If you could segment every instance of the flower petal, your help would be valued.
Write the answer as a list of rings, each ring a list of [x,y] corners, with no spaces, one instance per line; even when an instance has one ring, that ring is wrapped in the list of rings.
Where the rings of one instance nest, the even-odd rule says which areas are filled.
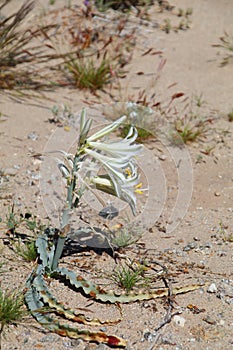
[[[91,136],[86,140],[87,142],[88,143],[92,141],[95,141],[112,132],[118,128],[127,118],[126,116],[122,116],[122,117],[116,120],[116,121],[102,129]]]

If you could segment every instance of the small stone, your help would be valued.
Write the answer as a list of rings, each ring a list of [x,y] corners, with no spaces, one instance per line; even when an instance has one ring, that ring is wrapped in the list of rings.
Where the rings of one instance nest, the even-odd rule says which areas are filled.
[[[15,169],[19,170],[20,168],[20,166],[16,164],[14,165],[14,169]]]
[[[1,194],[0,192],[0,200],[8,200],[13,198],[13,194],[11,193],[5,193]]]
[[[213,194],[217,197],[221,196],[221,193],[220,192],[216,192]]]
[[[219,322],[219,325],[222,326],[225,324],[225,321],[221,319]]]
[[[204,245],[205,248],[212,248],[212,243],[208,242],[207,241]]]
[[[36,132],[32,132],[28,134],[27,137],[27,138],[33,140],[31,141],[36,141],[38,138],[39,137],[38,134],[34,133]]]
[[[34,180],[39,180],[40,178],[40,174],[33,173],[32,175],[31,173],[31,178]]]
[[[222,257],[227,256],[227,252],[222,250],[223,251],[219,251],[218,254],[218,256]]]
[[[163,161],[166,160],[167,157],[166,156],[162,154],[162,155],[159,156],[159,159]]]
[[[197,247],[197,243],[195,242],[191,242],[183,248],[184,251],[188,251]]]
[[[207,292],[212,293],[216,293],[217,292],[217,288],[215,283],[213,283],[208,287]]]
[[[150,341],[152,341],[153,337],[153,335],[150,331],[146,331],[143,336],[145,340]]]
[[[106,345],[102,344],[100,344],[94,349],[99,350],[107,350],[107,349]]]
[[[149,303],[145,302],[142,304],[144,308],[149,308],[150,307]]]
[[[203,322],[204,321],[209,324],[214,325],[216,324],[216,320],[214,319],[209,315],[207,315],[207,316],[203,318]]]
[[[182,317],[178,315],[175,315],[173,319],[176,325],[181,326],[179,327],[184,327],[186,321],[185,318]]]
[[[33,165],[41,165],[42,161],[41,159],[36,159],[33,161]]]
[[[100,330],[102,332],[106,332],[107,330],[107,328],[105,327],[101,327]]]
[[[8,168],[4,169],[4,175],[13,176],[14,176],[18,173],[18,169],[14,168]]]
[[[195,342],[197,340],[194,338],[190,338],[189,341],[191,342]]]
[[[46,342],[51,343],[57,340],[56,336],[53,334],[49,334],[47,335],[43,337],[42,337],[40,341],[42,342]]]

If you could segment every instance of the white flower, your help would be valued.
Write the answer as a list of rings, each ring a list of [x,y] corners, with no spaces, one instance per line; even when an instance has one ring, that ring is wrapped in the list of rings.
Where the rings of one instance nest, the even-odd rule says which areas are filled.
[[[143,146],[139,144],[134,143],[138,135],[137,131],[135,127],[131,127],[126,137],[117,141],[109,141],[101,142],[99,139],[115,130],[125,121],[126,117],[124,116],[113,123],[86,139],[84,146],[83,144],[82,152],[88,155],[99,163],[105,168],[107,175],[103,177],[99,176],[92,177],[91,182],[95,184],[96,188],[103,191],[117,196],[123,200],[128,202],[134,214],[136,211],[136,202],[135,189],[138,184],[139,180],[135,158],[142,150]],[[87,125],[84,122],[83,125]]]
[[[131,159],[131,157],[135,157],[136,155],[142,151],[142,145],[138,144],[133,144],[135,141],[138,135],[137,130],[135,127],[131,127],[126,137],[123,139],[119,141],[111,142],[100,142],[90,141],[90,139],[87,139],[87,146],[96,150],[104,152],[116,158],[120,158],[124,161],[126,159]]]
[[[127,117],[126,116],[122,116],[122,117],[118,119],[111,124],[102,129],[94,134],[88,138],[87,138],[86,142],[89,143],[93,141],[95,141],[109,134],[114,131],[125,121],[126,121]]]
[[[121,199],[125,201],[129,204],[132,211],[135,216],[136,213],[136,197],[135,193],[137,192],[138,180],[138,175],[134,177],[129,176],[128,178],[125,178],[123,183],[121,183],[109,175],[104,175],[102,176],[96,176],[90,179],[91,183],[94,184],[96,189],[103,191],[112,195],[114,195]]]

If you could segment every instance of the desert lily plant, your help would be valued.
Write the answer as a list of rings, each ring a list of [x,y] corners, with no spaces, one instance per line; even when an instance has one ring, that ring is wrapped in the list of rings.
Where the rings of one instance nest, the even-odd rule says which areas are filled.
[[[80,134],[75,156],[62,152],[65,161],[59,161],[58,166],[66,182],[67,192],[64,209],[61,218],[61,225],[59,230],[45,230],[43,234],[39,235],[35,243],[38,254],[37,262],[26,283],[25,301],[31,313],[38,322],[49,330],[63,336],[67,336],[71,338],[80,338],[84,340],[107,344],[113,347],[126,347],[126,341],[114,335],[109,335],[102,331],[92,331],[88,329],[80,329],[73,323],[79,323],[91,326],[100,326],[118,323],[121,319],[103,321],[96,318],[91,319],[75,309],[71,309],[56,299],[49,289],[47,278],[54,278],[69,285],[74,289],[97,301],[111,303],[124,303],[161,297],[170,295],[168,288],[162,288],[136,292],[132,290],[118,291],[107,291],[64,267],[59,267],[59,260],[62,254],[65,242],[70,231],[70,219],[72,212],[79,204],[85,189],[92,187],[116,196],[129,203],[134,215],[136,211],[136,201],[135,192],[138,188],[139,176],[137,169],[136,157],[140,154],[143,146],[135,143],[137,136],[137,129],[132,126],[125,138],[118,141],[108,141],[104,139],[118,128],[127,120],[124,116],[92,135],[88,136],[91,126],[91,119],[86,120],[85,111],[83,111],[81,117]],[[94,163],[98,161],[104,168],[107,174],[99,175],[93,174],[93,167],[88,168],[84,177],[80,177],[80,171],[86,158],[91,158]],[[187,287],[173,288],[173,294],[182,293],[199,288],[199,284]],[[68,320],[68,323],[60,322],[59,316]],[[83,234],[84,229],[75,231]]]
[[[50,238],[47,231],[38,237],[36,244],[38,255],[38,264],[32,272],[27,281],[27,291],[25,295],[25,299],[28,307],[32,314],[39,322],[50,330],[62,335],[94,341],[106,343],[110,345],[125,346],[125,341],[115,336],[109,336],[102,332],[92,332],[88,330],[80,330],[74,327],[68,325],[60,324],[58,320],[48,315],[42,309],[49,306],[52,310],[56,310],[56,314],[62,315],[75,322],[94,325],[99,324],[103,324],[103,322],[95,319],[91,320],[73,310],[65,308],[62,304],[56,300],[47,287],[45,280],[45,276],[57,278],[64,278],[72,285],[78,289],[82,288],[85,294],[102,301],[109,302],[117,302],[120,296],[105,292],[91,283],[86,281],[80,276],[76,276],[75,273],[64,268],[59,268],[58,263],[63,251],[64,245],[70,229],[70,217],[73,209],[77,207],[86,188],[93,186],[97,189],[116,196],[129,203],[134,215],[136,212],[136,198],[134,192],[138,183],[139,179],[135,157],[142,151],[142,146],[134,143],[137,137],[137,131],[135,127],[131,127],[127,136],[123,140],[112,142],[104,142],[102,139],[113,132],[125,121],[126,117],[122,117],[93,135],[88,137],[92,122],[90,119],[86,120],[85,111],[81,113],[80,134],[77,149],[74,156],[63,152],[64,157],[64,161],[59,162],[58,166],[66,182],[67,191],[67,195],[64,208],[61,219],[61,226],[59,230],[58,237]],[[99,176],[93,175],[91,169],[86,173],[86,177],[83,179],[78,175],[83,163],[87,157],[91,158],[95,162],[99,163],[106,169],[106,175]]]

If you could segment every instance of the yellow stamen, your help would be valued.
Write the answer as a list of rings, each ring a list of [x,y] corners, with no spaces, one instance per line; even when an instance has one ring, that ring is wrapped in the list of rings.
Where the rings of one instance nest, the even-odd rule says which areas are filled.
[[[134,187],[137,189],[138,189],[142,187],[142,182],[141,182]]]

